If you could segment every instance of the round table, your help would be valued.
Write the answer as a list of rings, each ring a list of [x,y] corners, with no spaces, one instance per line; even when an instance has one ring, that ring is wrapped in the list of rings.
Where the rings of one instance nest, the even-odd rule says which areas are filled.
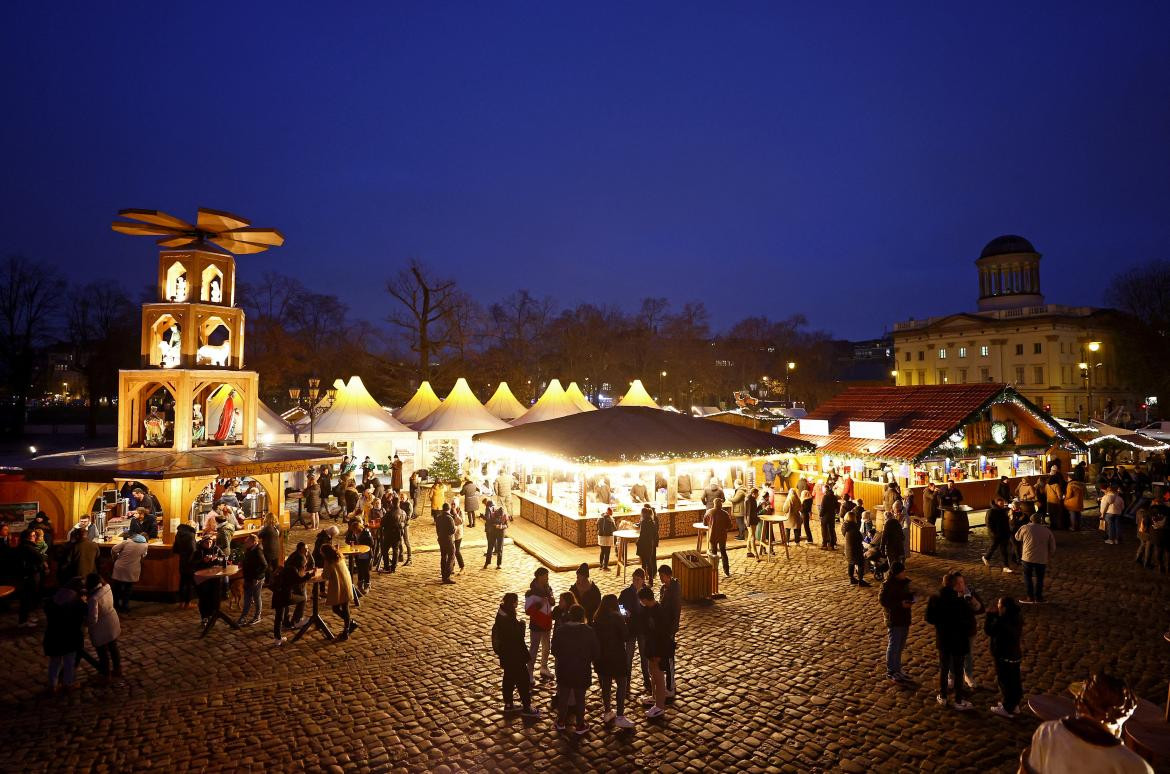
[[[319,611],[319,605],[320,585],[325,582],[322,569],[317,569],[314,573],[306,582],[312,585],[312,607],[311,614],[306,622],[292,639],[291,642],[295,643],[312,628],[317,628],[323,633],[326,639],[332,640],[334,636],[326,623],[321,617]]]
[[[1056,720],[1071,715],[1075,713],[1075,705],[1072,699],[1062,695],[1050,695],[1033,695],[1027,702],[1028,709],[1039,718],[1044,721]]]
[[[628,561],[628,541],[633,540],[637,540],[640,534],[639,530],[627,529],[623,529],[614,531],[614,536],[616,543],[616,561],[618,565],[620,573],[624,580]]]
[[[234,564],[225,566],[216,566],[196,570],[194,576],[198,581],[218,583],[225,579],[229,579],[240,573],[240,568]],[[238,629],[239,627],[234,620],[222,611],[222,594],[216,593],[216,609],[214,614],[210,616],[201,633],[201,637],[206,636],[218,620],[222,619],[233,629]]]
[[[759,516],[761,522],[768,525],[768,540],[769,554],[775,556],[774,547],[776,527],[774,525],[782,525],[787,521],[787,517],[779,514]],[[788,543],[786,530],[782,527],[780,527],[781,542],[784,548],[786,558],[788,558]]]
[[[1157,767],[1170,761],[1170,725],[1160,720],[1153,722],[1130,719],[1123,728],[1123,738],[1127,745],[1153,766]]]
[[[697,536],[696,551],[701,553],[703,550],[703,545],[706,535],[709,530],[709,526],[701,522],[692,523],[692,527],[696,530]]]

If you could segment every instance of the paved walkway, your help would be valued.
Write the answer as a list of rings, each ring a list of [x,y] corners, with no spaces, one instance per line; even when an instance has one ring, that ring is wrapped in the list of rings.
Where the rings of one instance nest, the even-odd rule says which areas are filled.
[[[997,698],[985,637],[977,638],[978,711],[964,714],[934,704],[934,637],[915,609],[906,667],[923,682],[917,689],[900,689],[883,680],[884,631],[876,589],[849,587],[840,553],[794,548],[791,560],[756,561],[735,550],[727,601],[684,607],[678,660],[679,692],[664,721],[649,722],[632,710],[638,728],[621,736],[599,725],[584,739],[559,736],[548,717],[532,724],[499,715],[498,669],[490,648],[490,626],[501,594],[525,589],[537,561],[510,545],[503,570],[480,570],[480,549],[467,550],[469,566],[452,587],[438,584],[437,553],[422,552],[396,575],[375,575],[373,592],[355,615],[363,627],[347,642],[326,642],[316,635],[278,649],[270,645],[270,621],[235,632],[220,625],[199,640],[196,613],[161,603],[136,603],[123,628],[125,684],[99,688],[85,666],[80,689],[59,699],[42,695],[45,665],[40,648],[41,630],[15,630],[13,612],[0,616],[0,658],[7,667],[0,706],[0,771],[134,770],[577,771],[1015,771],[1015,760],[1038,722],[1028,716],[1009,722],[986,713]],[[1170,646],[1160,636],[1168,624],[1167,580],[1133,564],[1134,542],[1111,548],[1092,532],[1058,533],[1059,548],[1046,594],[1051,604],[1026,610],[1024,676],[1027,693],[1060,692],[1099,665],[1110,666],[1155,704],[1165,702]],[[986,540],[977,534],[969,546],[940,545],[940,557],[913,557],[910,572],[919,590],[932,590],[947,567],[964,567],[984,598],[1021,591],[1021,576],[986,572],[977,558]],[[619,590],[611,576],[594,572],[604,593]],[[558,573],[551,578],[556,592],[568,587],[572,574]]]

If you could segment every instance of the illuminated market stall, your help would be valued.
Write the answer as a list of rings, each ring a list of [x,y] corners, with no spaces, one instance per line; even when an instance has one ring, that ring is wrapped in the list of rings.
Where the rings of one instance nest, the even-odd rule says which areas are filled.
[[[393,412],[395,419],[404,424],[410,426],[426,417],[439,407],[442,401],[438,397],[428,381],[423,381],[409,401],[400,408]]]
[[[380,406],[368,391],[360,377],[355,375],[346,382],[337,381],[335,385],[336,393],[330,408],[315,419],[313,434],[314,442],[332,444],[344,454],[359,459],[369,456],[376,466],[387,468],[391,457],[397,454],[404,464],[404,476],[408,476],[415,464],[419,445],[417,432],[401,422]],[[298,428],[301,436],[309,437],[308,421]]]
[[[456,460],[464,461],[471,456],[472,438],[476,433],[510,427],[507,423],[490,413],[477,399],[464,378],[459,378],[449,394],[439,406],[425,417],[412,425],[419,433],[421,444],[421,467],[430,466],[442,448],[450,448]]]
[[[527,409],[514,395],[506,381],[501,381],[494,393],[484,406],[492,415],[507,422],[515,419],[525,413]]]
[[[532,407],[510,423],[515,426],[554,419],[569,415],[578,413],[582,411],[567,394],[559,380],[554,378],[550,382],[545,391]]]
[[[705,507],[701,501],[704,487],[714,480],[729,496],[736,477],[749,481],[756,461],[813,449],[810,444],[747,428],[721,424],[639,405],[586,412],[476,435],[475,457],[486,465],[512,471],[521,484],[518,494],[520,516],[580,546],[596,545],[596,518],[609,506],[618,518],[635,518],[645,501],[652,503],[658,513],[660,538],[680,537],[695,534],[692,524],[700,520]]]
[[[571,402],[581,411],[595,411],[599,409],[589,401],[576,382],[573,380],[565,390],[566,395]]]
[[[983,384],[898,387],[859,386],[845,390],[782,431],[781,436],[816,446],[815,454],[797,456],[795,468],[787,471],[790,482],[802,475],[825,475],[832,470],[853,480],[854,493],[871,505],[881,502],[884,486],[892,480],[914,493],[916,512],[921,512],[921,491],[929,483],[955,481],[968,505],[981,509],[988,506],[1002,475],[1014,479],[1044,474],[1051,460],[1060,460],[1064,471],[1087,450],[1085,444],[1061,424],[1006,384]],[[1013,492],[1018,481],[1010,481]]]

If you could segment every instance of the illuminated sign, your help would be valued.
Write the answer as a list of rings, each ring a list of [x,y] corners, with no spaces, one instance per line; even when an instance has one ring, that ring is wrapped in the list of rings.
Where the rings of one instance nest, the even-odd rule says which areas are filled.
[[[829,425],[828,420],[820,419],[805,419],[801,418],[799,422],[801,434],[810,435],[819,435],[826,436],[830,434]]]
[[[850,438],[884,440],[886,437],[886,426],[884,422],[861,421],[850,421]]]

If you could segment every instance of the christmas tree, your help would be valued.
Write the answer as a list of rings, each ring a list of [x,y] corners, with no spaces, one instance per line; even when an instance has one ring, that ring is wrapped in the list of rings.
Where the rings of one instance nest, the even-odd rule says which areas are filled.
[[[444,444],[437,452],[429,468],[429,473],[432,480],[446,482],[458,481],[459,475],[459,466],[452,447]]]

